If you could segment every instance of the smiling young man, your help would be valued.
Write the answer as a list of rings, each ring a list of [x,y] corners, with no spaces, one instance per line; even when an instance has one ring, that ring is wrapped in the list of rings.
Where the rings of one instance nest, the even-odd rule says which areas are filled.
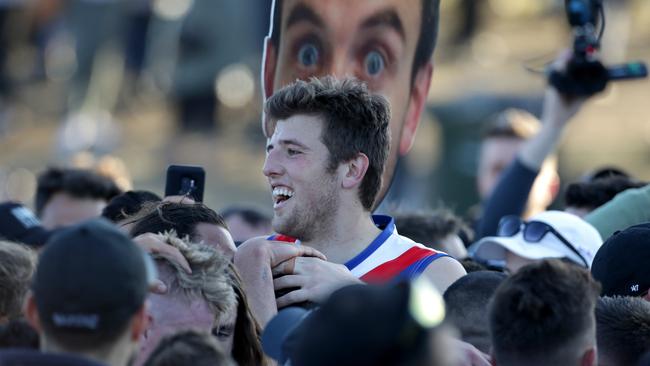
[[[465,273],[461,265],[449,256],[425,247],[399,235],[391,217],[370,215],[377,196],[388,154],[390,108],[385,98],[370,92],[364,83],[351,79],[338,80],[329,76],[319,79],[313,78],[308,82],[297,81],[275,93],[266,103],[266,112],[274,131],[267,144],[267,154],[263,172],[268,179],[274,202],[273,229],[279,234],[271,238],[274,242],[262,238],[252,239],[238,249],[235,259],[251,301],[251,307],[260,322],[264,325],[280,307],[307,301],[320,303],[334,290],[351,283],[368,282],[373,283],[415,278],[421,274],[428,276],[441,292]],[[301,247],[309,247],[323,254],[327,259],[305,256],[280,259],[277,251],[289,246],[278,242],[296,243]],[[274,290],[289,292],[275,299]]]
[[[391,104],[390,126],[391,144],[381,189],[375,202],[379,204],[383,199],[390,185],[398,158],[408,153],[411,148],[428,93],[433,69],[431,57],[435,46],[438,23],[438,0],[275,0],[272,7],[271,30],[266,40],[263,61],[263,83],[265,98],[269,98],[274,92],[297,79],[306,80],[313,76],[331,75],[338,78],[353,77],[366,82],[370,91],[385,96]],[[272,137],[275,124],[264,118],[264,131],[267,137]]]

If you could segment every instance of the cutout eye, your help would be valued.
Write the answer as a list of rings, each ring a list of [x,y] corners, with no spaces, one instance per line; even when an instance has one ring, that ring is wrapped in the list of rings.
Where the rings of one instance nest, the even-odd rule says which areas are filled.
[[[364,65],[367,75],[374,77],[380,74],[385,68],[385,62],[384,58],[380,52],[376,51],[370,51],[365,57],[364,61]]]
[[[319,53],[318,49],[314,44],[310,43],[306,43],[301,46],[298,52],[298,59],[299,63],[306,67],[311,67],[317,64],[319,60]]]

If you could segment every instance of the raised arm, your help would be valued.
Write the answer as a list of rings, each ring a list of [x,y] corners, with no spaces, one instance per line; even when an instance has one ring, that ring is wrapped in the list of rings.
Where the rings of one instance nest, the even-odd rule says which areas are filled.
[[[482,237],[495,235],[499,220],[505,215],[522,215],[524,211],[533,184],[545,160],[556,148],[565,130],[566,125],[579,110],[585,99],[581,98],[568,99],[559,94],[554,88],[548,86],[545,92],[543,109],[541,121],[542,125],[540,131],[523,145],[517,157],[506,170],[485,204],[484,212],[477,226],[477,240]],[[569,58],[566,54],[559,57],[554,64],[554,68],[562,69]]]

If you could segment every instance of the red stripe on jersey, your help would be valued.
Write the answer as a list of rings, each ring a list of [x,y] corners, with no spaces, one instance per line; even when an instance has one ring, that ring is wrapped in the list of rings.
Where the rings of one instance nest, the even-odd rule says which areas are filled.
[[[417,261],[429,256],[439,254],[435,251],[427,248],[412,247],[398,257],[382,264],[376,267],[367,273],[363,275],[360,279],[368,283],[384,283],[389,281],[398,276],[404,270]]]
[[[295,243],[297,240],[297,239],[286,235],[276,234],[277,235],[272,235],[272,236],[268,238],[268,240],[279,241],[291,243]]]

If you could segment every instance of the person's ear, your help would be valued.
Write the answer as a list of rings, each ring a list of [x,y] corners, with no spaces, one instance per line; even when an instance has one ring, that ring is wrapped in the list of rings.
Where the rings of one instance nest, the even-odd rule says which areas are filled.
[[[152,319],[148,312],[147,308],[147,304],[145,302],[140,308],[133,316],[132,320],[131,331],[130,337],[132,341],[136,342],[140,341],[141,336],[144,336],[149,327],[149,324]]]
[[[414,78],[407,109],[401,137],[399,144],[399,154],[402,156],[407,154],[412,148],[422,113],[425,106],[433,72],[433,63],[430,61],[423,66],[419,68]]]
[[[595,346],[593,346],[588,349],[582,356],[580,365],[583,366],[596,366],[597,364],[597,351]]]
[[[32,293],[29,293],[24,305],[23,310],[24,315],[28,323],[40,334],[42,329],[35,299]]]
[[[350,189],[359,186],[363,180],[368,168],[369,164],[369,160],[367,156],[362,153],[358,153],[355,158],[350,160],[344,164],[344,175],[341,183],[343,188]]]

